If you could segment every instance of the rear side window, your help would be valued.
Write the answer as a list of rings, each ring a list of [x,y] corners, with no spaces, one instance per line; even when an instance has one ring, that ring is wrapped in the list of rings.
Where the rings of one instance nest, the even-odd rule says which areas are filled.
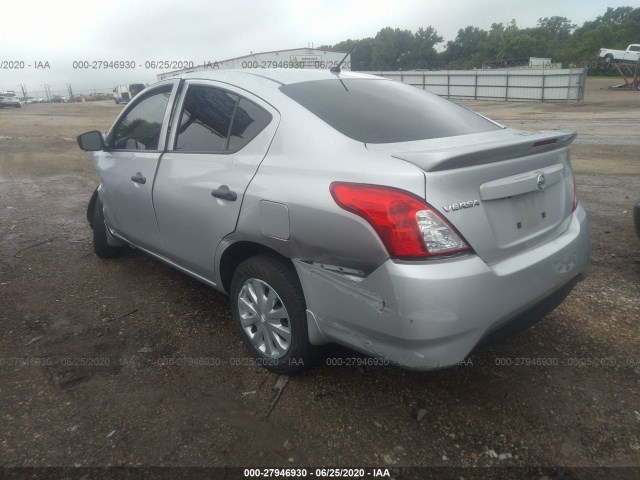
[[[200,86],[190,86],[185,99],[179,125],[175,149],[190,152],[214,152],[225,151],[227,147],[227,141],[234,112],[238,103],[239,97],[220,89]]]
[[[281,91],[341,133],[355,140],[367,143],[395,143],[476,133],[500,129],[497,125],[481,116],[454,103],[417,88],[394,81],[371,79],[330,79],[289,84],[279,87]]]
[[[241,149],[261,132],[271,121],[272,115],[252,102],[244,98],[241,98],[237,108],[230,137],[229,146],[229,151],[236,151]]]
[[[235,94],[218,88],[195,85],[191,85],[188,90],[182,110],[176,139],[175,150],[187,152],[231,153],[241,149],[257,135],[271,121],[271,115],[250,101]]]

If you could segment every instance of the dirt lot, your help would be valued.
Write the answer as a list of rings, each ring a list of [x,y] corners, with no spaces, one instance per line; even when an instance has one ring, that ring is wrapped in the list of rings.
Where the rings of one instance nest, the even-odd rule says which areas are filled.
[[[134,250],[115,260],[105,261],[94,256],[84,210],[98,179],[86,154],[78,149],[74,137],[85,130],[108,128],[122,106],[109,103],[30,105],[0,112],[0,466],[233,466],[506,467],[561,467],[558,478],[610,478],[613,472],[578,467],[637,467],[615,471],[617,477],[640,475],[640,241],[633,232],[631,207],[640,196],[640,92],[613,92],[605,89],[613,80],[589,79],[584,104],[552,104],[461,102],[506,125],[523,129],[570,129],[580,134],[572,149],[580,199],[590,216],[593,253],[591,274],[554,313],[525,333],[471,357],[466,365],[434,373],[412,373],[393,367],[346,366],[353,353],[335,346],[311,371],[290,379],[272,413],[266,417],[277,376],[249,363],[233,327],[226,297]],[[479,471],[491,476],[490,470],[462,470],[464,479]],[[182,358],[210,365],[175,365]],[[538,358],[557,365],[532,365]],[[407,478],[409,471],[399,471],[395,478]]]

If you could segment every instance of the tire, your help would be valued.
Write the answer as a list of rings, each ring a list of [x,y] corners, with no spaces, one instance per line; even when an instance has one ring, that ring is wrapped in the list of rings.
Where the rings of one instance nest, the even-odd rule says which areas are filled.
[[[248,258],[236,268],[231,283],[230,296],[234,322],[245,346],[260,365],[276,373],[283,374],[296,374],[310,367],[316,358],[319,348],[309,343],[306,313],[306,305],[301,285],[293,266],[285,260],[273,255],[263,254]],[[264,299],[266,303],[260,302],[260,298]]]
[[[613,62],[613,54],[609,53],[604,56],[604,58],[605,62],[610,63],[612,60]]]
[[[92,221],[93,233],[93,245],[95,254],[102,258],[112,258],[120,255],[122,251],[122,247],[113,246],[108,244],[107,239],[107,235],[108,235],[103,212],[103,206],[98,196],[95,200],[93,223]]]
[[[96,188],[93,193],[88,204],[86,214],[87,220],[92,230],[93,228],[93,224],[95,212],[95,205],[96,201],[98,198],[98,188]]]

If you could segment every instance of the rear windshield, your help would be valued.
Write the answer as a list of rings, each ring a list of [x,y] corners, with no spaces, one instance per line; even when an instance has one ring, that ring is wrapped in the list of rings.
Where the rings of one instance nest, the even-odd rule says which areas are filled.
[[[334,79],[303,82],[280,86],[281,91],[340,132],[355,140],[367,143],[393,143],[462,135],[497,130],[498,126],[481,116],[454,103],[417,88],[394,81],[371,79]]]

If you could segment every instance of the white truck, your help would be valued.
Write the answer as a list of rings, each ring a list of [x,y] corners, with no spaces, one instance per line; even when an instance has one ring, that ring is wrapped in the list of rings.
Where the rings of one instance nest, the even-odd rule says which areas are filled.
[[[141,91],[145,88],[145,84],[128,84],[126,85],[119,85],[114,88],[113,93],[113,97],[116,104],[123,103],[127,103]]]
[[[626,50],[617,50],[611,49],[601,48],[599,52],[599,57],[603,58],[607,62],[613,61],[622,62],[637,62],[640,58],[640,44],[630,44]]]

